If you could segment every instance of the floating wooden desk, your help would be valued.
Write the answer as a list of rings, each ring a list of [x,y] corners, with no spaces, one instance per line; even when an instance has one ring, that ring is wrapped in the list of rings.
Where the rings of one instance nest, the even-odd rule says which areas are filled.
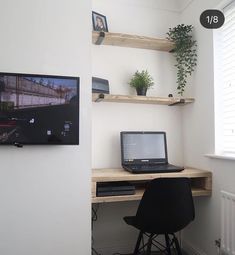
[[[186,168],[183,172],[169,173],[159,173],[153,174],[155,173],[145,174],[133,174],[126,171],[122,169],[92,169],[92,203],[116,202],[120,201],[124,201],[141,200],[144,190],[144,184],[149,181],[156,178],[171,177],[186,177],[191,179],[192,191],[193,196],[210,196],[212,191],[212,173],[208,171],[190,168]],[[96,197],[96,191],[97,183],[102,182],[112,182],[115,181],[128,181],[133,183],[136,187],[136,193],[133,195],[114,196],[100,197]]]

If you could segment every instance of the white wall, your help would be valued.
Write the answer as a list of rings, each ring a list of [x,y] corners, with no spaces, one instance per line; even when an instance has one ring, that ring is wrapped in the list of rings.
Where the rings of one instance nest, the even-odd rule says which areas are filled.
[[[188,5],[193,1],[195,0],[176,0],[178,5],[179,10],[182,12],[183,12],[185,8],[187,8]]]
[[[92,168],[120,167],[120,131],[129,130],[165,130],[167,134],[169,150],[169,161],[179,165],[183,163],[182,143],[181,108],[155,105],[132,104],[104,103],[99,103],[93,103],[92,114]],[[128,83],[135,71],[140,70],[147,69],[154,78],[155,83],[154,88],[148,91],[148,95],[161,96],[166,96],[170,93],[175,94],[176,81],[176,76],[173,57],[168,53],[138,49],[107,46],[100,46],[92,45],[92,75],[95,76],[108,79],[110,83],[110,91],[114,94],[135,94],[135,91],[129,87]],[[107,17],[108,27],[110,32],[116,32],[159,37],[165,37],[169,28],[178,24],[179,16],[176,5],[171,1],[165,1],[123,0],[119,1],[113,0],[93,0],[92,10],[101,13]],[[138,202],[124,203],[102,204],[98,212],[98,220],[94,226],[94,245],[101,254],[110,254],[114,252],[131,252],[136,240],[137,231],[128,226],[123,222],[122,217],[126,215],[131,215],[135,213]]]
[[[168,131],[169,155],[171,160],[179,164],[182,163],[182,155],[179,150],[175,153],[174,147],[181,146],[181,108],[151,105],[108,103],[93,103],[92,116],[93,123],[92,134],[92,167],[116,167],[120,166],[119,132],[122,130],[154,130],[156,129]],[[100,46],[92,45],[92,75],[95,76],[108,79],[110,83],[110,90],[112,94],[137,94],[128,84],[132,76],[136,70],[140,70],[147,69],[154,78],[155,83],[154,88],[149,90],[147,94],[155,96],[166,96],[170,93],[176,94],[174,61],[170,53],[147,50],[120,47],[106,46]],[[157,9],[158,5],[154,8],[142,7],[144,1],[138,1],[139,4],[134,4],[133,1],[126,1],[125,5],[115,1],[102,0],[93,2],[93,10],[101,13],[107,16],[109,31],[116,32],[124,32],[142,35],[150,35],[154,36],[165,37],[169,27],[174,26],[178,21],[179,16],[177,12],[161,10]],[[127,23],[128,18],[134,21]],[[120,20],[120,13],[122,13],[122,17]],[[140,17],[147,17],[142,19]]]
[[[63,0],[51,1],[43,0],[39,1],[23,0],[0,0],[0,7],[1,11],[0,20],[1,39],[0,44],[0,71],[12,72],[36,73],[81,76],[80,97],[80,146],[26,146],[22,149],[6,146],[0,148],[0,202],[1,206],[0,213],[0,254],[9,255],[69,255],[82,254],[87,255],[91,254],[90,244],[90,129],[91,109],[90,105],[91,87],[90,75],[91,5],[90,1]]]
[[[195,0],[182,12],[182,22],[186,24],[192,24],[195,28],[195,37],[198,42],[198,66],[193,78],[190,88],[187,92],[190,95],[195,97],[195,103],[184,109],[183,120],[184,161],[185,165],[197,167],[203,169],[211,170],[213,173],[213,193],[211,198],[198,198],[195,200],[196,212],[196,219],[184,232],[184,241],[187,246],[191,246],[200,251],[205,252],[201,254],[213,255],[217,254],[215,249],[214,240],[220,238],[220,191],[223,189],[231,192],[235,192],[235,174],[234,170],[235,166],[235,162],[218,159],[208,159],[204,154],[214,153],[214,83],[213,60],[213,32],[202,27],[199,22],[199,15],[206,9],[216,8],[221,1],[217,0]]]

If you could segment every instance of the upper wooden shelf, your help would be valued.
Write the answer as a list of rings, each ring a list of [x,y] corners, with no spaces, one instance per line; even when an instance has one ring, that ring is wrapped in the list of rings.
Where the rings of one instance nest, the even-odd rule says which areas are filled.
[[[102,44],[107,45],[111,45],[125,47],[137,48],[154,50],[165,51],[169,52],[169,51],[173,50],[174,46],[174,43],[166,39],[162,39],[154,38],[143,36],[124,34],[120,33],[100,32],[93,31],[92,35],[92,39],[93,43],[98,45]]]
[[[122,95],[102,94],[97,93],[93,93],[92,96],[92,101],[95,102],[101,102],[99,101],[110,102],[129,103],[151,104],[166,105],[172,106],[175,105],[183,105],[187,104],[192,103],[194,102],[194,98],[186,98],[166,97],[158,97],[140,96]]]

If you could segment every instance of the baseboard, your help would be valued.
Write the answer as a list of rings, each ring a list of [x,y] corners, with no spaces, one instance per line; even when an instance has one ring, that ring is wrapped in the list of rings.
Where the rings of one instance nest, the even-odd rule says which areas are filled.
[[[104,255],[108,255],[116,253],[125,254],[132,254],[131,251],[133,251],[133,244],[123,243],[119,243],[118,245],[106,246],[96,246],[94,247],[98,253]],[[208,255],[188,242],[182,241],[182,249],[189,255]]]
[[[105,255],[109,255],[114,253],[127,254],[129,253],[130,255],[130,250],[131,252],[133,248],[132,246],[134,245],[126,244],[120,244],[116,246],[104,246],[100,247],[96,246],[94,247],[97,251],[100,254]]]
[[[187,254],[192,255],[207,255],[206,253],[201,250],[197,247],[196,247],[190,243],[186,241],[182,241],[182,247],[184,251],[186,251]]]

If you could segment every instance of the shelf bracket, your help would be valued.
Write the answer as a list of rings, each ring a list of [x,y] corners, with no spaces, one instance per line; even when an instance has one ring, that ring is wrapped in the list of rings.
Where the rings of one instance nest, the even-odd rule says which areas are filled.
[[[185,103],[185,99],[181,99],[177,102],[174,102],[174,103],[167,105],[169,106],[182,105],[186,104]]]
[[[102,32],[99,33],[99,37],[98,37],[96,42],[94,43],[97,45],[101,45],[105,37],[105,32],[100,31]]]
[[[105,94],[100,93],[102,94],[99,94],[96,100],[95,101],[95,102],[99,102],[103,100],[105,96],[103,95]]]

